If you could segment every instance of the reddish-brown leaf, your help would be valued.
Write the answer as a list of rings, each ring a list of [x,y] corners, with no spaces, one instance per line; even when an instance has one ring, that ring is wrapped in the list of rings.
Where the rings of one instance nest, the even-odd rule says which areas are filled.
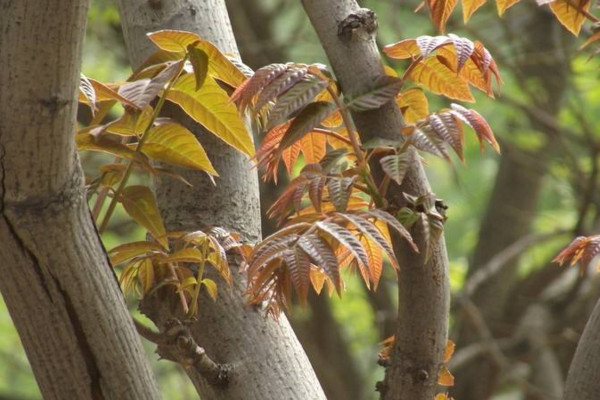
[[[495,151],[500,152],[499,145],[491,128],[485,119],[480,114],[473,110],[468,109],[457,104],[452,104],[452,113],[472,128],[475,132],[480,143],[480,146],[483,151],[483,142],[485,141],[489,143]]]

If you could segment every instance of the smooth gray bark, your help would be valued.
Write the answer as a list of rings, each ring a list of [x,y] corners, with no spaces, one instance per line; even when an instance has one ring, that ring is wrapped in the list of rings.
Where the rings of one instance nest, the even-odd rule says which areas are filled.
[[[158,399],[159,395],[138,337],[88,210],[83,176],[73,140],[82,45],[88,2],[83,0],[64,1],[58,0],[0,0],[0,155],[0,288],[45,399],[141,399]]]
[[[600,340],[598,340],[598,333],[600,330],[600,300],[596,305],[581,337],[567,376],[565,388],[564,400],[594,400],[600,398],[600,367]]]
[[[238,272],[236,266],[232,266],[234,274],[234,286],[231,290],[221,281],[218,301],[214,303],[206,297],[199,300],[198,322],[191,326],[194,338],[215,361],[232,365],[231,381],[226,388],[218,388],[210,384],[194,371],[190,370],[188,374],[202,397],[208,399],[246,400],[259,399],[325,399],[324,394],[306,356],[284,315],[277,321],[265,318],[261,312],[244,305],[246,286],[243,274]],[[201,172],[179,171],[194,187],[190,188],[173,179],[161,179],[156,182],[156,193],[168,230],[195,229],[216,225],[241,233],[244,240],[253,243],[261,239],[257,173],[247,158],[204,131],[199,126],[175,111],[177,117],[197,134],[219,174],[215,188]],[[224,3],[220,0],[170,1],[159,2],[160,7],[151,8],[145,0],[120,0],[119,6],[130,59],[133,66],[139,65],[153,50],[145,33],[162,29],[175,29],[195,32],[214,43],[225,53],[238,54]],[[166,302],[150,299],[143,302],[143,309],[159,327],[169,318],[178,315]]]
[[[399,308],[395,347],[392,358],[392,365],[386,369],[386,379],[381,386],[382,399],[421,400],[431,400],[437,392],[437,380],[447,339],[449,300],[448,266],[444,240],[442,237],[434,247],[430,259],[426,264],[422,254],[416,254],[402,241],[395,241],[395,251],[401,267],[398,283],[399,291]],[[369,10],[361,9],[354,0],[302,0],[303,4],[325,50],[345,96],[352,97],[367,90],[375,78],[384,74],[383,67],[375,42],[372,20],[374,16]],[[403,123],[401,112],[395,104],[389,103],[379,109],[360,113],[353,113],[353,119],[363,141],[376,137],[396,137],[400,134]],[[418,195],[429,193],[430,188],[422,167],[416,157],[402,187],[392,187],[387,199],[394,208],[403,206],[401,192]],[[338,36],[339,29],[345,26],[344,21],[348,18],[361,21],[351,35],[351,40],[345,40]],[[422,236],[417,232],[413,232],[417,244],[423,249]],[[377,170],[377,165],[372,165],[373,170]]]

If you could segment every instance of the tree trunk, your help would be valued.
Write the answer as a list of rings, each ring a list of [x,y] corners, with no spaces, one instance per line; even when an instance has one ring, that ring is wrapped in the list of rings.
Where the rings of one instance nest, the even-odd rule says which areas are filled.
[[[83,176],[73,140],[82,45],[88,2],[81,0],[66,1],[54,0],[0,0],[0,202],[0,289],[22,341],[44,399],[158,399],[159,395],[138,337],[88,210]]]
[[[598,339],[598,332],[600,329],[600,300],[596,305],[580,339],[567,377],[564,400],[594,400],[600,398],[600,382],[598,378],[600,375],[600,359],[597,354],[600,354],[600,342]]]
[[[449,302],[449,287],[445,244],[442,237],[434,247],[429,261],[425,262],[423,254],[414,253],[404,242],[396,241],[395,252],[401,267],[399,274],[399,309],[396,341],[391,366],[387,368],[385,381],[380,386],[383,400],[431,400],[437,392],[437,379],[443,360],[443,355],[446,344]],[[346,97],[366,92],[376,77],[384,74],[382,63],[375,44],[373,27],[375,16],[370,10],[360,9],[355,0],[302,0],[304,7],[321,41]],[[363,142],[377,136],[390,138],[397,137],[403,125],[402,115],[395,103],[389,103],[378,109],[360,113],[353,113],[353,118]],[[391,187],[388,201],[395,206],[402,206],[401,191],[417,196],[431,192],[422,166],[416,158],[401,188]],[[423,248],[422,235],[415,231],[414,237],[418,245]],[[337,34],[344,30],[351,32],[349,41]],[[358,26],[350,24],[359,20]],[[374,171],[378,165],[372,165]]]
[[[212,400],[295,399],[325,399],[324,394],[303,350],[284,316],[280,317],[279,322],[264,317],[260,312],[244,305],[246,284],[242,273],[233,265],[234,287],[230,291],[225,284],[220,285],[219,298],[215,304],[206,297],[199,300],[198,322],[191,325],[192,333],[198,344],[206,349],[208,355],[218,362],[230,364],[233,368],[228,386],[224,388],[214,387],[192,369],[187,371],[201,397]],[[173,179],[161,179],[156,182],[157,199],[168,230],[194,230],[209,226],[220,226],[240,233],[245,241],[255,243],[261,239],[257,173],[247,158],[207,133],[199,126],[175,112],[198,136],[220,176],[215,187],[205,178],[205,174],[191,171],[179,171],[194,187],[190,188]],[[224,3],[220,0],[164,1],[152,8],[146,0],[120,0],[119,7],[130,59],[134,67],[140,64],[153,50],[145,33],[161,29],[175,29],[196,32],[219,47],[225,53],[238,55]],[[170,304],[151,298],[143,303],[143,309],[160,328],[174,314]]]

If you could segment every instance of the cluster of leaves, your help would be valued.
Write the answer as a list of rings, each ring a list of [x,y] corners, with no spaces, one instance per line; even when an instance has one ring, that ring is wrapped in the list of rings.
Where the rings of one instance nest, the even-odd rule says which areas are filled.
[[[402,88],[410,81],[438,94],[464,101],[474,101],[469,86],[477,87],[493,98],[492,81],[500,82],[497,66],[483,44],[453,35],[432,37],[424,36],[387,46],[384,50],[390,57],[413,60],[401,79],[392,69],[373,81],[369,90],[352,98],[342,98],[335,81],[323,66],[292,63],[270,65],[260,69],[236,89],[231,97],[242,113],[249,110],[265,135],[255,157],[258,165],[264,170],[263,178],[276,180],[280,163],[284,165],[290,177],[302,154],[305,165],[298,176],[292,180],[267,213],[285,226],[256,247],[249,261],[249,290],[253,302],[267,304],[267,310],[275,315],[290,303],[293,288],[301,302],[305,301],[311,285],[318,292],[327,284],[330,293],[342,291],[341,269],[357,270],[369,288],[377,288],[385,259],[395,268],[400,268],[393,252],[390,230],[395,231],[417,251],[423,251],[428,258],[431,243],[435,242],[443,230],[444,217],[438,212],[433,195],[417,197],[405,194],[405,206],[392,214],[386,208],[385,194],[390,181],[400,186],[414,160],[413,148],[450,160],[449,148],[463,161],[464,124],[472,128],[482,147],[484,142],[499,150],[494,134],[484,118],[476,112],[457,104],[430,114],[426,96],[420,87]],[[350,113],[374,110],[391,101],[396,101],[408,125],[392,139],[378,139],[363,144],[354,129]],[[426,245],[418,250],[411,238],[410,229],[418,229],[426,234]],[[371,173],[372,162],[379,162],[386,178],[377,184]]]
[[[539,6],[543,6],[548,5],[551,11],[565,28],[566,28],[576,36],[578,36],[586,19],[597,23],[599,19],[590,13],[591,0],[536,0]],[[458,4],[458,0],[423,0],[428,7],[431,19],[437,30],[444,33],[447,22]],[[473,14],[482,6],[486,3],[486,0],[462,0],[463,19],[466,24]],[[496,0],[498,14],[502,16],[506,10],[520,2],[522,0]],[[418,9],[422,9],[421,5]]]
[[[471,85],[493,98],[493,91],[492,82],[494,77],[497,83],[501,82],[497,66],[490,53],[480,42],[450,34],[438,36],[421,36],[415,39],[407,39],[384,47],[383,51],[389,57],[395,59],[413,59],[404,76],[425,87],[432,92],[460,101],[475,102],[470,89]]]
[[[599,253],[600,255],[600,235],[595,235],[586,237],[580,236],[576,238],[565,248],[557,255],[553,261],[562,265],[566,263],[572,266],[579,263],[582,273]]]
[[[159,31],[148,36],[159,49],[125,82],[104,84],[82,76],[79,94],[80,102],[90,107],[93,117],[91,123],[77,132],[76,143],[80,151],[97,151],[114,156],[114,161],[101,165],[98,177],[88,179],[90,195],[97,194],[93,212],[101,233],[105,230],[118,202],[131,217],[148,231],[149,240],[120,245],[110,251],[113,266],[126,262],[120,277],[124,290],[135,288],[144,296],[165,284],[173,285],[180,294],[184,310],[194,313],[200,288],[204,287],[210,297],[216,298],[217,287],[214,281],[204,277],[205,265],[212,265],[227,283],[230,279],[225,252],[240,245],[235,237],[217,228],[194,232],[166,232],[153,192],[147,186],[127,184],[133,171],[143,171],[153,175],[164,174],[185,181],[172,167],[189,168],[205,172],[212,179],[218,175],[203,147],[194,134],[174,119],[162,117],[161,112],[166,102],[177,106],[208,131],[229,145],[250,157],[254,155],[253,140],[235,106],[229,100],[230,93],[246,79],[244,73],[212,44],[191,33],[176,31]],[[115,119],[106,118],[118,103],[124,111]],[[101,220],[103,204],[108,197],[110,202]]]
[[[133,289],[140,295],[146,296],[160,288],[169,285],[173,287],[180,296],[184,310],[191,316],[196,313],[200,290],[203,286],[207,293],[213,300],[217,300],[217,282],[204,276],[207,265],[214,268],[225,282],[231,284],[231,277],[227,257],[227,251],[242,247],[237,237],[220,228],[212,228],[206,232],[201,231],[189,232],[171,232],[167,234],[171,247],[167,249],[155,241],[142,241],[127,243],[117,246],[110,250],[109,254],[112,266],[124,265],[120,277],[120,282],[124,291]]]

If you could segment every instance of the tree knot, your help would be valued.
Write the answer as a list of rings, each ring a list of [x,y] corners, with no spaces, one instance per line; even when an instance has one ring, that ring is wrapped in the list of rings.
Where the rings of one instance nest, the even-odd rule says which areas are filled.
[[[207,380],[210,384],[221,387],[227,386],[231,369],[229,365],[216,363],[207,354],[205,349],[197,344],[191,332],[187,323],[172,317],[165,323],[162,332],[158,333],[154,332],[138,323],[136,323],[136,327],[141,335],[147,339],[157,344],[157,352],[161,358],[175,362],[187,369],[194,369]]]
[[[376,14],[371,9],[361,8],[354,13],[349,14],[347,17],[338,24],[338,36],[342,41],[347,42],[357,38],[365,38],[367,39],[371,37],[377,29],[378,26]]]

